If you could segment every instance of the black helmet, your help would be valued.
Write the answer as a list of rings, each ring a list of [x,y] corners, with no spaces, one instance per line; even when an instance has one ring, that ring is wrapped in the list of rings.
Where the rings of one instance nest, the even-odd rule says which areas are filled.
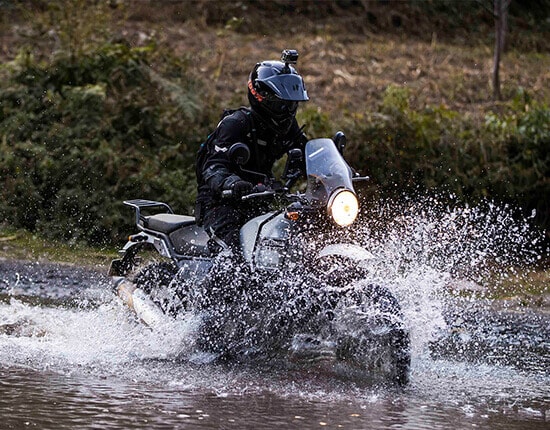
[[[259,114],[266,123],[277,132],[284,133],[288,132],[296,113],[298,102],[309,100],[302,77],[296,71],[289,63],[295,64],[298,56],[296,51],[284,50],[283,55],[283,61],[265,61],[256,64],[249,77],[248,84],[248,97],[252,110]]]

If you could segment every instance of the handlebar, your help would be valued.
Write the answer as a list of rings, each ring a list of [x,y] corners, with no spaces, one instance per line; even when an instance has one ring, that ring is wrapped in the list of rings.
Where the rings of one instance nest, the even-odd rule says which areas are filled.
[[[255,198],[268,197],[274,196],[276,193],[277,195],[276,191],[272,190],[267,190],[262,192],[252,193],[242,196],[241,199],[243,201],[250,200]]]
[[[270,197],[275,195],[278,193],[274,190],[267,190],[265,191],[252,193],[241,196],[241,201],[245,201],[250,200],[255,198]],[[234,197],[233,196],[233,190],[223,190],[222,193],[222,199],[226,199]]]
[[[299,202],[303,204],[309,204],[304,194],[299,192],[290,193],[288,188],[285,186],[281,186],[279,187],[266,189],[265,191],[257,192],[252,192],[248,194],[243,195],[238,201],[246,202],[255,199],[269,198],[273,198],[276,196],[281,196],[284,201],[291,202]],[[233,198],[233,190],[222,190],[221,196],[223,200]]]

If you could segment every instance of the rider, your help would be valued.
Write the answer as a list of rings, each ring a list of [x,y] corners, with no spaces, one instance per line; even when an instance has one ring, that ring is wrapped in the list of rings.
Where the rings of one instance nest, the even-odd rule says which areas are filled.
[[[274,178],[272,168],[275,162],[291,149],[296,148],[303,149],[307,138],[297,123],[295,116],[299,102],[309,100],[303,80],[292,65],[297,62],[298,54],[295,50],[284,50],[281,61],[264,61],[255,65],[249,76],[248,85],[248,98],[251,108],[243,107],[236,110],[226,111],[214,131],[203,144],[198,152],[196,169],[198,188],[195,216],[199,225],[203,225],[216,249],[229,247],[235,251],[239,243],[239,229],[246,221],[256,215],[257,206],[241,200],[242,196],[254,192],[258,192],[274,185]],[[230,160],[228,155],[229,149],[234,143],[244,143],[249,147],[250,157],[245,166],[239,166]]]

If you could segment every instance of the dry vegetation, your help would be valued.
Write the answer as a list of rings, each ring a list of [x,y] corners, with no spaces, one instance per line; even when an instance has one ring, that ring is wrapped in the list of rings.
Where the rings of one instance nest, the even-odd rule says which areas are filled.
[[[333,120],[375,109],[385,88],[391,84],[410,88],[414,106],[440,105],[481,118],[488,109],[495,109],[495,102],[491,99],[492,41],[492,17],[486,12],[451,24],[439,16],[427,16],[412,3],[367,1],[353,2],[274,1],[269,2],[173,1],[134,0],[130,1],[110,1],[114,6],[110,12],[121,36],[136,46],[154,40],[191,63],[191,70],[209,80],[211,93],[204,96],[217,98],[223,107],[246,103],[245,86],[247,75],[255,62],[265,59],[276,59],[283,48],[294,48],[300,51],[299,71],[305,76],[312,105],[329,114]],[[535,34],[526,20],[516,19],[509,35],[511,48],[502,59],[501,79],[504,98],[509,100],[521,86],[539,101],[550,101],[550,58],[543,34]],[[28,39],[32,25],[13,10],[11,15],[5,12],[0,33],[0,59],[12,60]],[[55,48],[55,33],[45,28],[39,40],[45,47]]]
[[[367,9],[335,10],[333,16],[320,18],[292,13],[287,16],[251,11],[242,11],[242,16],[227,20],[227,25],[213,28],[206,25],[207,16],[199,15],[181,22],[165,18],[178,15],[178,6],[168,4],[163,8],[152,8],[145,2],[140,4],[140,11],[129,15],[131,22],[143,37],[152,34],[179,54],[191,58],[198,72],[210,79],[225,104],[245,103],[245,82],[252,65],[259,60],[277,58],[282,48],[291,47],[298,49],[301,55],[298,69],[305,77],[312,103],[331,115],[331,119],[375,109],[385,88],[391,84],[411,88],[416,107],[431,105],[441,105],[476,116],[495,106],[491,96],[491,71],[493,66],[492,27],[488,25],[471,36],[479,40],[466,40],[468,31],[464,29],[456,29],[450,34],[442,34],[441,25],[431,28],[425,17],[399,8],[399,1],[393,8],[372,3]],[[501,73],[504,98],[510,98],[520,86],[540,100],[550,101],[550,54],[511,50],[503,58]],[[377,16],[378,27],[369,26],[367,13]],[[399,16],[401,25],[397,29],[390,22]]]

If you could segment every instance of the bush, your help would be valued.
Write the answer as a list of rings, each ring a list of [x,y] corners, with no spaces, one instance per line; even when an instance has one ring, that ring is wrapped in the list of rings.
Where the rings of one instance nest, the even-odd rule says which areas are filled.
[[[521,207],[536,211],[536,217],[543,225],[550,226],[550,108],[546,105],[532,102],[526,93],[521,88],[510,105],[509,112],[502,115],[488,114],[486,120],[486,131],[497,137],[499,144],[499,153],[491,162],[488,174],[495,193],[500,196],[512,196]]]
[[[305,128],[305,132],[310,139],[316,138],[329,137],[333,135],[335,131],[332,126],[326,113],[321,112],[321,110],[313,107],[306,107],[299,110],[297,114],[297,119],[299,124],[304,124]]]
[[[548,226],[550,219],[550,124],[550,110],[548,106],[533,103],[521,89],[517,97],[507,105],[508,114],[491,113],[487,115],[486,123],[480,127],[467,117],[443,107],[425,107],[416,111],[410,108],[408,91],[404,88],[389,86],[386,90],[384,100],[377,112],[356,115],[348,126],[349,148],[346,153],[351,164],[371,176],[379,190],[385,194],[396,195],[417,190],[442,189],[459,197],[465,202],[476,203],[485,197],[522,208],[528,212],[536,211],[536,219],[544,226]]]
[[[192,167],[198,139],[205,135],[203,105],[199,98],[200,84],[184,72],[181,80],[167,79],[148,67],[155,47],[131,48],[122,43],[108,44],[80,56],[58,57],[50,63],[41,65],[30,61],[23,62],[0,89],[0,184],[0,219],[14,226],[39,231],[47,236],[67,240],[85,241],[95,244],[111,241],[127,231],[131,215],[121,209],[120,200],[131,198],[167,199],[181,211],[191,211],[194,200],[194,175]]]

